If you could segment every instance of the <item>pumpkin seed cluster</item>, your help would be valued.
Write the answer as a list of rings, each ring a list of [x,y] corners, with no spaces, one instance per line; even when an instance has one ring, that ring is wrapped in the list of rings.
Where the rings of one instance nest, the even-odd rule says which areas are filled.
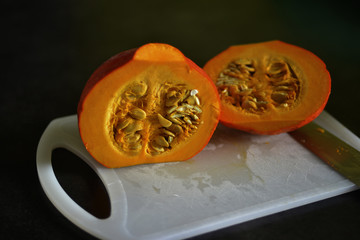
[[[201,122],[202,109],[198,95],[198,91],[189,87],[185,84],[176,84],[169,82],[161,84],[150,85],[143,81],[135,83],[130,83],[121,94],[119,98],[116,102],[110,122],[112,135],[116,146],[123,151],[135,154],[144,151],[148,154],[157,155],[166,152],[196,132]]]
[[[232,60],[227,66],[219,75],[216,83],[221,99],[227,103],[232,105],[248,113],[261,114],[265,112],[271,108],[288,109],[295,105],[300,93],[300,83],[299,79],[288,62],[283,59],[278,58],[267,61],[263,61],[252,59],[243,59]]]

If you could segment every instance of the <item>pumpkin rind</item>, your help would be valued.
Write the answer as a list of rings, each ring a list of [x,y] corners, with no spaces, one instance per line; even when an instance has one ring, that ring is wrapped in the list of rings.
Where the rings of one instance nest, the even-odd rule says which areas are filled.
[[[324,63],[317,56],[305,49],[279,41],[271,41],[267,42],[234,46],[230,47],[207,62],[203,68],[218,87],[221,100],[221,111],[220,122],[227,126],[251,133],[260,134],[277,134],[294,130],[308,123],[317,117],[324,108],[329,98],[331,86],[331,79]],[[255,103],[248,104],[244,101],[237,104],[235,100],[223,100],[227,97],[222,96],[220,86],[227,91],[230,87],[227,81],[224,86],[218,83],[221,75],[231,62],[241,61],[249,61],[253,64],[244,65],[246,69],[244,71],[254,71],[249,76],[253,81],[253,89],[252,93],[259,91],[256,84],[269,86],[262,90],[264,97],[263,104],[265,107],[261,109],[258,103],[260,100],[253,96]],[[293,95],[289,98],[286,91],[278,91],[280,98],[272,95],[277,80],[271,79],[269,72],[275,70],[270,66],[271,61],[279,61],[273,63],[279,65],[281,61],[285,62],[289,70],[289,78],[295,79],[292,88],[299,87],[299,90],[293,91]],[[236,91],[245,91],[246,85],[242,90],[240,85]],[[268,102],[276,103],[274,99],[278,100],[277,107]],[[284,94],[285,98],[283,100],[280,93]],[[236,99],[244,99],[244,95]],[[286,85],[281,87],[286,90]],[[280,70],[275,74],[280,74]]]

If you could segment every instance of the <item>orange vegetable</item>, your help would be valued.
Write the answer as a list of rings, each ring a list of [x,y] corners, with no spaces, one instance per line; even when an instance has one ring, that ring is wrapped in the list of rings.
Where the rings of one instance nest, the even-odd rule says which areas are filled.
[[[109,168],[128,166],[147,163],[182,161],[190,158],[202,150],[211,137],[219,121],[220,109],[219,97],[215,86],[204,71],[181,53],[178,49],[166,44],[151,43],[119,54],[109,59],[94,72],[88,81],[82,93],[78,107],[78,123],[81,137],[88,152],[99,162]]]
[[[312,53],[302,48],[279,41],[270,41],[261,43],[235,46],[230,47],[207,62],[204,69],[217,86],[221,101],[221,115],[220,120],[224,125],[244,131],[259,134],[277,134],[297,129],[315,119],[325,107],[329,97],[331,86],[331,79],[324,63]]]

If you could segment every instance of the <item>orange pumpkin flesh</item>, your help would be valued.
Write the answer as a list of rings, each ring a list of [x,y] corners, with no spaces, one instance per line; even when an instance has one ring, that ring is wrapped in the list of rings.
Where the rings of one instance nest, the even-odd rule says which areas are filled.
[[[78,107],[78,123],[81,137],[88,152],[99,162],[105,166],[111,168],[128,166],[147,163],[182,161],[190,158],[199,152],[205,147],[212,135],[219,121],[220,109],[219,97],[215,86],[203,70],[186,57],[177,49],[169,45],[152,43],[139,48],[126,51],[111,58],[99,67],[92,75],[88,81],[82,93]]]
[[[206,63],[204,69],[217,86],[221,101],[221,113],[220,122],[227,126],[255,134],[277,134],[294,130],[308,123],[317,117],[324,108],[329,97],[331,85],[330,76],[324,63],[312,53],[302,48],[279,41],[270,41],[261,43],[233,46],[222,52]]]

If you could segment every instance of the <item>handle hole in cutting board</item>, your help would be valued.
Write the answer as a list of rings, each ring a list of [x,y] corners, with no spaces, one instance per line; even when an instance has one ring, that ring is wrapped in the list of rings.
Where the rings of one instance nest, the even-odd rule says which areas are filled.
[[[102,182],[95,172],[84,161],[74,154],[67,150],[62,148],[53,149],[52,156],[52,165],[56,178],[66,193],[80,206],[94,216],[101,219],[109,218],[111,210],[109,196]]]

